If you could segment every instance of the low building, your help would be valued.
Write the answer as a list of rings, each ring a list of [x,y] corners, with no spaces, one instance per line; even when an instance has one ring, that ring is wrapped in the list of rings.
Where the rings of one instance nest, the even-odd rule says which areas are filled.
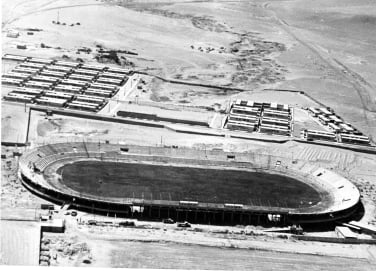
[[[368,145],[370,145],[370,141],[369,137],[361,135],[347,134],[340,133],[340,138],[342,143],[351,144]]]
[[[59,107],[64,107],[66,105],[67,101],[67,99],[56,98],[46,97],[41,97],[34,100],[37,102],[35,103],[48,106]]]
[[[311,115],[315,117],[316,117],[320,114],[320,110],[316,109],[318,108],[313,107],[309,107],[308,110]]]
[[[314,140],[333,141],[337,141],[336,136],[333,132],[329,132],[314,130],[305,130],[303,133],[304,137],[309,141]]]
[[[286,111],[281,111],[269,109],[264,109],[263,112],[263,117],[274,118],[282,119],[285,120],[289,120],[290,118],[290,113]]]
[[[271,134],[289,136],[290,134],[290,129],[287,128],[283,126],[273,125],[262,124],[259,129],[260,133]]]
[[[226,128],[230,130],[235,130],[251,132],[255,131],[256,127],[256,123],[242,122],[233,121],[229,120],[227,123]]]
[[[7,60],[18,61],[22,62],[27,60],[27,57],[26,56],[16,55],[9,54],[5,54],[2,58],[3,60]]]
[[[230,114],[239,114],[246,115],[259,116],[261,111],[259,108],[252,107],[248,107],[244,106],[233,105],[232,110],[231,108]]]
[[[337,235],[337,237],[347,239],[357,239],[357,235],[353,232],[347,227],[340,226],[336,226],[335,228],[335,232]]]

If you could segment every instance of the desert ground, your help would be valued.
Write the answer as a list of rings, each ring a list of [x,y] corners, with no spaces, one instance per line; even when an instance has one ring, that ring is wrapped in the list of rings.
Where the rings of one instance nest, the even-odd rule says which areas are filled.
[[[301,128],[321,129],[319,125],[308,118],[303,108],[317,105],[315,100],[332,108],[342,117],[372,139],[376,140],[376,25],[376,6],[373,0],[296,0],[208,1],[76,0],[3,0],[2,5],[2,53],[98,63],[98,48],[123,51],[118,53],[121,66],[140,72],[145,83],[142,88],[130,93],[126,101],[115,101],[117,110],[129,110],[155,112],[166,116],[174,114],[199,120],[209,120],[212,130],[220,131],[222,112],[231,100],[238,99],[287,103],[294,106],[295,130],[293,135],[298,136]],[[375,247],[368,245],[350,245],[300,241],[294,239],[264,234],[262,229],[255,227],[246,228],[194,225],[191,230],[181,230],[159,223],[136,222],[141,228],[86,227],[78,224],[76,219],[61,212],[57,216],[67,218],[67,231],[63,234],[47,234],[42,237],[42,246],[46,246],[56,258],[50,265],[72,266],[129,267],[135,268],[270,269],[270,263],[281,270],[310,268],[336,270],[347,267],[353,270],[371,270],[376,261]],[[376,156],[328,146],[316,146],[293,141],[280,143],[215,136],[178,134],[172,130],[125,124],[118,124],[56,115],[47,118],[43,112],[31,111],[26,106],[2,101],[1,118],[2,142],[30,142],[31,147],[54,142],[81,141],[98,142],[107,140],[118,143],[145,145],[176,145],[202,149],[219,148],[229,151],[239,151],[309,162],[332,170],[350,179],[360,189],[365,212],[361,222],[376,226]],[[26,151],[21,147],[16,148],[2,146],[1,200],[2,222],[9,230],[11,221],[24,217],[35,219],[36,207],[45,202],[27,191],[17,178],[17,158],[12,153]],[[281,89],[303,91],[314,99],[298,93],[275,91]],[[21,35],[17,38],[7,37],[8,31],[18,31]],[[9,241],[2,249],[13,249],[15,245]],[[11,69],[12,65],[2,65],[2,73]],[[313,234],[334,236],[334,232],[320,232]],[[27,45],[27,50],[17,49],[17,45]],[[8,88],[2,88],[2,96],[7,92]],[[28,221],[25,229],[33,228]]]

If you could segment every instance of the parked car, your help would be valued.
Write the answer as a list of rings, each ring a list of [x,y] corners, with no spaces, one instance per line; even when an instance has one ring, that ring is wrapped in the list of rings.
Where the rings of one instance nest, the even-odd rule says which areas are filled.
[[[162,222],[166,224],[174,224],[175,222],[173,219],[169,218],[165,219],[164,218]]]
[[[177,227],[190,228],[191,226],[191,224],[186,221],[185,222],[179,223],[178,222]]]

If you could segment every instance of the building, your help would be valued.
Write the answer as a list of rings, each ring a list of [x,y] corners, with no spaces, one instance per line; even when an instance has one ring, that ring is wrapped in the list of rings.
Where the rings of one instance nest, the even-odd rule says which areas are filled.
[[[245,122],[254,123],[258,123],[258,118],[254,116],[245,115],[239,114],[230,114],[228,118],[228,120],[234,121],[237,122]]]
[[[26,87],[34,88],[45,89],[45,90],[50,89],[53,87],[53,83],[43,82],[31,80],[29,82],[28,80],[25,84]]]
[[[112,85],[119,86],[123,84],[123,80],[121,79],[116,79],[103,77],[101,76],[102,77],[97,78],[96,82],[99,83],[103,84],[107,84]]]
[[[329,122],[332,122],[337,125],[341,124],[339,123],[343,123],[343,122],[338,116],[334,115],[331,115],[327,118],[331,121]]]
[[[32,103],[34,98],[35,98],[35,95],[25,94],[11,92],[4,96],[4,98],[5,100],[18,102],[27,103]]]
[[[53,91],[46,91],[44,94],[45,97],[48,97],[60,99],[67,99],[65,100],[70,101],[74,96],[73,94],[69,93]]]
[[[41,97],[34,100],[37,102],[35,103],[48,106],[59,107],[64,107],[66,105],[67,101],[67,99],[56,98],[46,97]]]
[[[329,128],[335,132],[340,132],[341,130],[341,128],[335,124],[333,123],[328,123]]]
[[[337,235],[337,237],[347,239],[357,239],[357,235],[353,232],[347,227],[340,226],[336,226],[335,228],[335,232]]]
[[[75,95],[76,101],[85,102],[89,103],[96,104],[100,105],[103,104],[104,100],[105,99],[101,98],[89,95]]]
[[[17,72],[10,72],[6,74],[1,75],[3,76],[1,77],[6,78],[19,79],[26,80],[30,78],[31,76],[31,75],[27,73]]]
[[[43,93],[43,90],[37,89],[21,88],[14,88],[16,89],[12,90],[12,93],[17,93],[30,95],[39,96]]]
[[[93,76],[89,76],[80,74],[76,74],[74,73],[69,75],[68,79],[77,80],[89,82],[89,83],[93,81],[95,77]]]
[[[320,110],[317,110],[319,109],[313,107],[309,107],[308,110],[311,115],[315,117],[316,117],[320,114]]]
[[[28,62],[32,63],[36,63],[45,65],[49,65],[55,62],[54,61],[54,60],[40,58],[30,57],[32,58],[28,58]]]
[[[319,117],[318,118],[321,123],[325,125],[327,125],[330,121],[330,119],[325,116],[326,115],[321,114],[317,116]]]
[[[128,77],[124,74],[122,74],[110,72],[107,72],[109,71],[103,73],[102,72],[101,77],[106,78],[110,78],[114,79],[123,80]]]
[[[341,128],[341,132],[344,133],[350,133],[354,132],[354,129],[349,125],[344,123],[340,123],[339,126]]]
[[[97,89],[89,88],[85,90],[84,94],[87,95],[101,97],[105,98],[109,98],[113,96],[114,92],[115,91],[107,90],[103,90]]]
[[[19,67],[15,67],[12,71],[15,73],[24,73],[33,74],[37,74],[40,70],[39,68],[35,68]]]
[[[33,77],[34,82],[35,81],[39,81],[49,83],[55,84],[59,82],[60,80],[59,78],[47,76],[41,75],[40,75]]]
[[[262,124],[259,129],[260,133],[271,134],[281,135],[288,136],[290,135],[290,129],[287,128],[283,126],[273,125],[266,124]]]
[[[327,117],[331,115],[333,115],[333,113],[326,108],[319,108],[319,110],[321,113],[323,115]]]
[[[108,67],[107,71],[112,73],[116,73],[124,75],[130,75],[131,73],[131,71],[126,69],[113,67]]]
[[[347,134],[342,133],[341,132],[340,137],[342,143],[353,144],[366,145],[370,145],[370,141],[369,137],[361,135]]]
[[[246,115],[259,116],[261,111],[259,108],[252,107],[240,106],[234,105],[231,110],[230,113],[231,114],[242,114]]]
[[[271,103],[269,108],[267,108],[273,110],[278,111],[289,112],[289,110],[290,110],[288,105],[286,104]]]
[[[2,82],[1,80],[2,84],[7,85],[20,86],[22,85],[24,80],[20,79],[8,78],[2,77]]]
[[[65,77],[67,74],[67,72],[62,72],[46,70],[42,70],[40,73],[41,75],[51,77],[55,77],[61,79],[65,78]]]
[[[98,104],[89,103],[85,102],[77,101],[73,101],[69,103],[68,104],[68,108],[71,109],[82,110],[94,112],[98,111],[99,107]]]
[[[76,93],[80,93],[82,91],[82,87],[67,85],[59,85],[61,84],[57,85],[54,89],[54,90],[59,92]]]
[[[90,88],[95,89],[106,90],[117,91],[118,88],[117,87],[113,85],[103,84],[98,83],[94,83],[90,85]]]
[[[269,109],[264,109],[263,112],[263,117],[274,118],[282,119],[287,120],[291,119],[290,118],[290,113],[286,111],[282,111]]]
[[[74,62],[60,61],[56,61],[54,64],[57,66],[63,66],[72,68],[76,68],[80,66],[82,64]]]
[[[18,61],[22,62],[27,60],[27,57],[19,55],[6,54],[1,58],[4,60]]]
[[[90,70],[79,68],[75,70],[74,69],[74,74],[78,74],[90,76],[96,77],[99,73],[99,72],[94,70]]]
[[[88,86],[89,84],[88,82],[80,80],[64,79],[62,80],[61,80],[60,84],[63,85],[68,85],[80,87],[82,88]]]
[[[73,69],[71,67],[61,66],[55,65],[51,65],[46,68],[46,69],[50,71],[54,71],[61,72],[69,73],[72,72]]]
[[[314,130],[304,130],[303,133],[303,137],[307,139],[309,141],[315,140],[332,141],[337,141],[335,133],[322,131]]]
[[[263,117],[261,123],[261,125],[265,124],[269,125],[273,125],[282,126],[288,128],[290,127],[290,122],[287,120],[276,118]]]
[[[231,130],[235,130],[251,132],[255,131],[256,125],[255,123],[244,122],[236,121],[229,120],[226,125],[227,129]]]
[[[45,68],[46,66],[46,64],[39,63],[35,63],[25,62],[23,64],[22,62],[19,66],[19,67],[32,68],[41,70]]]
[[[81,67],[81,69],[91,70],[93,71],[104,72],[102,71],[106,70],[108,69],[104,66],[93,65],[83,64]]]

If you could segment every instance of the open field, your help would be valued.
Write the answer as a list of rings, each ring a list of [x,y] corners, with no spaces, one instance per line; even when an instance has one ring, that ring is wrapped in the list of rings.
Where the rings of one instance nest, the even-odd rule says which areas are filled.
[[[251,172],[236,170],[220,170],[190,167],[143,164],[127,163],[105,163],[88,161],[71,163],[59,168],[58,172],[62,177],[62,183],[68,187],[78,192],[104,197],[137,198],[160,200],[159,199],[178,201],[194,201],[210,203],[220,203],[251,204],[251,202],[262,202],[266,205],[293,208],[312,206],[322,200],[319,193],[313,188],[303,182],[286,176],[257,172]]]
[[[41,235],[40,234],[40,227],[39,223],[35,222],[16,221],[12,221],[0,220],[1,232],[1,236],[0,263],[8,265],[20,265],[35,266],[39,264],[39,248]]]

